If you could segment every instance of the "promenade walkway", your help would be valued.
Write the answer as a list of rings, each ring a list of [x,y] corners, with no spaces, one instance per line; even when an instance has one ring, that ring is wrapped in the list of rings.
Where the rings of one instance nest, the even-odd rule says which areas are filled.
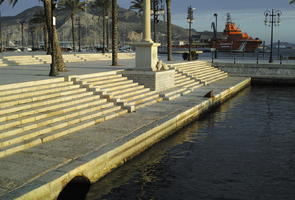
[[[108,173],[114,168],[124,163],[127,159],[131,158],[150,146],[165,136],[174,132],[182,127],[195,118],[200,114],[217,105],[250,83],[250,79],[242,77],[224,77],[223,79],[198,88],[190,93],[168,101],[163,101],[139,109],[132,113],[127,113],[95,125],[29,148],[17,152],[0,158],[0,200],[21,199],[55,199],[68,182],[77,176],[83,176],[93,182]],[[48,77],[49,69],[49,64],[44,65],[24,66],[12,66],[0,68],[0,86],[13,83],[19,83],[36,80],[53,79],[52,77]],[[134,60],[120,60],[121,65],[116,67],[110,66],[111,61],[101,61],[77,63],[71,63],[67,64],[69,72],[60,73],[60,77],[71,75],[77,75],[126,69],[134,67]],[[193,76],[195,72],[191,71],[185,73],[187,69],[176,65],[175,69],[182,75],[187,74]],[[213,91],[214,98],[204,98],[204,95],[210,91]]]

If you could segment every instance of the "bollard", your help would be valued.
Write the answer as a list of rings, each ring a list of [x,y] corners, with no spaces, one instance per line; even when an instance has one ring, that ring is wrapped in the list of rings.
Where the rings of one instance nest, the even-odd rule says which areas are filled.
[[[212,62],[211,60],[212,64],[214,61],[214,55],[212,50],[212,54],[211,56]]]
[[[256,64],[259,64],[259,54],[257,54]]]
[[[236,64],[236,58],[234,54],[234,64]]]
[[[281,54],[280,57],[280,65],[282,65],[283,56]]]

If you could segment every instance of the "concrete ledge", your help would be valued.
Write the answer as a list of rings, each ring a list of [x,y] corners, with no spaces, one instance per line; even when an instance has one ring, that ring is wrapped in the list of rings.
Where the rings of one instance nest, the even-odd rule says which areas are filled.
[[[211,98],[202,100],[195,103],[190,102],[190,104],[178,109],[166,116],[149,124],[142,128],[136,130],[124,137],[123,137],[111,144],[106,145],[78,159],[70,161],[66,164],[44,175],[37,178],[30,183],[6,195],[0,197],[6,200],[19,199],[17,200],[40,199],[48,199],[52,200],[57,198],[58,195],[68,182],[77,176],[85,176],[93,183],[114,169],[140,153],[165,137],[175,132],[194,120],[198,118],[199,115],[219,105],[250,84],[251,79],[247,78],[235,83],[235,84],[230,87],[225,89]]]

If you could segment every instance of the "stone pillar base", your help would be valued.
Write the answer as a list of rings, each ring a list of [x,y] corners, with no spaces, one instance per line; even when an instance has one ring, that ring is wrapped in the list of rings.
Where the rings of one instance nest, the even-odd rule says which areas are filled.
[[[156,67],[158,60],[158,48],[160,45],[159,43],[147,42],[140,42],[133,45],[136,47],[136,70],[143,70],[156,71]]]
[[[146,71],[139,71],[135,69],[136,70],[128,70],[121,72],[123,76],[124,76],[133,81],[145,86],[147,88],[149,88],[154,91],[161,91],[169,89],[175,87],[175,70],[157,71],[158,72]]]

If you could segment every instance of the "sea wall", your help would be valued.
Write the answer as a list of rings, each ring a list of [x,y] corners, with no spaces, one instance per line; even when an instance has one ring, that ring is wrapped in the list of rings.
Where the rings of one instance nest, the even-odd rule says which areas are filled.
[[[261,84],[288,85],[295,85],[295,64],[257,64],[241,63],[237,64],[231,63],[213,63],[213,66],[218,68],[228,73],[233,76],[251,77],[254,84]]]
[[[36,199],[52,200],[57,198],[59,194],[67,184],[77,176],[83,176],[92,182],[96,181],[112,171],[114,169],[123,164],[128,160],[139,154],[162,139],[182,128],[194,120],[196,120],[201,114],[209,111],[231,97],[250,84],[251,78],[229,78],[214,84],[205,86],[185,97],[175,101],[158,103],[156,110],[162,109],[163,111],[168,110],[167,103],[175,109],[169,112],[153,122],[142,128],[136,129],[114,143],[107,144],[91,153],[69,163],[39,177],[34,180],[29,184],[22,187],[11,193],[4,196],[6,200],[15,199],[21,200]],[[210,98],[202,97],[209,91],[213,91],[214,96]],[[141,114],[139,110],[136,114],[140,120]],[[129,126],[126,121],[123,117],[122,122]]]

